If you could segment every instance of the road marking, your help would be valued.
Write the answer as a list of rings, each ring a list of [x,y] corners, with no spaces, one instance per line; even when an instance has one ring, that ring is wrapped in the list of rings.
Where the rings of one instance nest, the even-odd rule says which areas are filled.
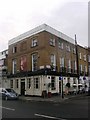
[[[0,106],[0,108],[6,109],[9,110],[15,111],[15,109],[4,107]]]
[[[51,116],[44,115],[40,114],[35,114],[35,116],[37,116],[47,118],[59,120],[67,120],[65,119],[59,118]]]

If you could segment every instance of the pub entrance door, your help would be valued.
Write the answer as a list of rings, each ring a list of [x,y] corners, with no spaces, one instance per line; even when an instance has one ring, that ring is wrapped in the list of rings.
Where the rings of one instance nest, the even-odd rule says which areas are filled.
[[[21,79],[21,95],[25,95],[25,79]]]

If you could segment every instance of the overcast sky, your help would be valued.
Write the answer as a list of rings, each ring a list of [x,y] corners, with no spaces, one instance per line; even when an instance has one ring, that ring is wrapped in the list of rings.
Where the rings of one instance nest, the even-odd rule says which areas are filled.
[[[8,41],[13,38],[19,35],[32,29],[33,28],[45,23],[59,31],[63,32],[65,34],[74,39],[74,36],[76,33],[77,37],[77,43],[83,46],[88,46],[88,0],[0,0],[0,51],[4,50],[8,48]]]

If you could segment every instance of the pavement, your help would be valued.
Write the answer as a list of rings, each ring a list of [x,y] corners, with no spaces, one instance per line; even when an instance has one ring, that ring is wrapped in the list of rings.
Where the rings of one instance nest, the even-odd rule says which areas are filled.
[[[23,101],[35,101],[42,102],[40,101],[49,102],[57,102],[55,103],[60,102],[62,102],[68,99],[76,98],[79,97],[83,97],[87,95],[85,92],[84,94],[70,95],[64,96],[64,98],[62,98],[62,96],[58,94],[59,95],[54,95],[49,98],[50,97],[45,97],[45,98],[37,96],[19,96],[19,99]]]

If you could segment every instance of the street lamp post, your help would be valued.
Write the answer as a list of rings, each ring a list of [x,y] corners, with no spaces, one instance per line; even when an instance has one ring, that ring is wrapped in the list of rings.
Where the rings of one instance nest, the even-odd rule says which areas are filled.
[[[63,77],[61,76],[60,75],[59,80],[61,80],[61,94],[62,100],[64,98],[63,89]]]

